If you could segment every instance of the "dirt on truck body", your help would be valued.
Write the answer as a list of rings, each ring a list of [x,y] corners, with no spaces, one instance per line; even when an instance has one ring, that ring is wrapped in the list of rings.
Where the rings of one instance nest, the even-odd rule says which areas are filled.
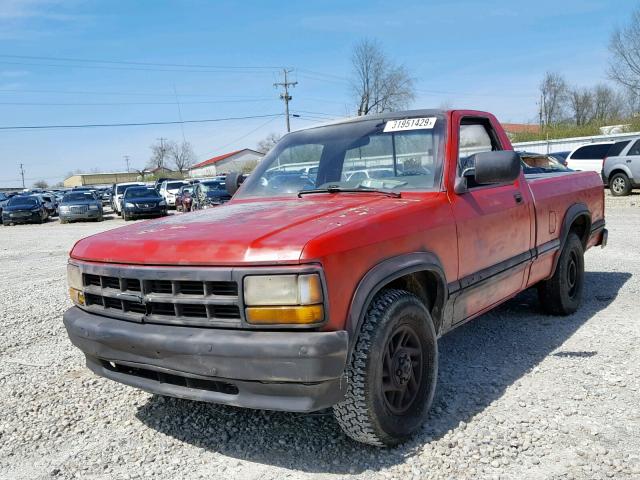
[[[225,206],[128,226],[82,239],[71,251],[68,269],[70,292],[75,306],[65,313],[64,322],[72,342],[85,353],[88,367],[97,374],[153,393],[251,408],[306,412],[332,407],[338,423],[352,439],[375,445],[393,445],[407,438],[423,425],[437,385],[438,337],[535,285],[543,308],[552,315],[569,315],[580,307],[584,278],[584,251],[593,246],[606,244],[603,186],[595,172],[562,172],[524,176],[520,161],[498,121],[489,113],[466,110],[417,110],[348,120],[288,134],[273,148]]]

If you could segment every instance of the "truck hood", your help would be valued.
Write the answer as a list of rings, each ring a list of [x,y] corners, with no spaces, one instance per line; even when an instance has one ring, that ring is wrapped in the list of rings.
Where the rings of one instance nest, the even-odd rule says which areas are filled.
[[[364,194],[314,195],[297,198],[234,201],[223,206],[139,223],[115,229],[80,240],[72,249],[71,257],[80,260],[112,263],[158,265],[222,265],[299,263],[305,244],[314,238],[335,229],[347,229],[359,222],[372,221],[372,217],[398,208],[405,204],[416,201],[362,193]]]

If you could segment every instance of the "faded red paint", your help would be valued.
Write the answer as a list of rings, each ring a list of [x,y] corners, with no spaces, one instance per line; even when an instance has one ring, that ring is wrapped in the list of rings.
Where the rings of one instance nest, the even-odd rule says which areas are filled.
[[[407,253],[427,251],[434,253],[440,260],[449,283],[557,238],[567,210],[572,204],[581,202],[588,206],[594,221],[604,218],[603,186],[597,174],[588,172],[546,178],[528,182],[523,175],[512,185],[480,189],[460,195],[454,192],[458,146],[458,127],[462,116],[487,117],[498,133],[503,146],[511,148],[510,141],[493,115],[477,111],[450,111],[448,115],[448,129],[441,192],[403,192],[401,199],[366,193],[320,194],[278,198],[233,200],[225,206],[123,227],[83,239],[76,244],[71,253],[72,258],[94,262],[155,265],[228,266],[271,265],[317,263],[323,266],[327,282],[331,321],[325,328],[333,330],[343,329],[355,289],[365,274],[382,260]],[[539,257],[501,279],[490,287],[471,294],[453,307],[459,315],[466,318],[478,315],[552,273],[554,254]],[[557,225],[553,233],[548,221],[555,216]],[[518,205],[513,198],[516,193],[522,194],[523,202]]]

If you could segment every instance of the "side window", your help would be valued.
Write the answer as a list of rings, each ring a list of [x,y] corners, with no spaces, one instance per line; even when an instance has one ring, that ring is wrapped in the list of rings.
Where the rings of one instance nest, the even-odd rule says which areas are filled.
[[[628,145],[631,141],[620,141],[622,142],[617,142],[610,147],[606,156],[608,157],[612,157],[619,156],[622,152]]]
[[[627,154],[628,155],[640,155],[640,140],[637,140],[634,145],[630,148]]]
[[[463,119],[460,126],[459,135],[458,169],[460,174],[467,168],[473,168],[471,156],[477,153],[500,150],[502,150],[495,133],[488,120],[478,119]]]
[[[608,152],[611,147],[611,144],[601,144],[599,145],[589,145],[581,147],[575,151],[571,158],[573,160],[585,160],[604,159]]]

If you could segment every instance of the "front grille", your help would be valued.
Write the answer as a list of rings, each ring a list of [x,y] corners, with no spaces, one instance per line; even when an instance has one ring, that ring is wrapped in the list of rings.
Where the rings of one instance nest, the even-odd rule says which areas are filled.
[[[78,206],[70,206],[70,213],[75,214],[83,214],[88,212],[88,206],[86,205],[82,205]]]
[[[127,375],[148,379],[162,383],[191,388],[216,392],[231,395],[237,395],[239,391],[236,385],[226,382],[214,380],[202,379],[181,376],[177,375],[153,370],[134,367],[112,362],[105,361],[101,361],[103,367],[110,371]]]
[[[121,276],[84,273],[83,278],[86,305],[88,309],[107,316],[151,323],[162,323],[207,326],[241,326],[241,312],[238,295],[238,284],[234,281],[173,279],[155,278],[147,272],[139,278],[135,278],[135,271]],[[167,277],[166,272],[158,272],[158,277]]]
[[[149,203],[136,203],[136,207],[139,208],[143,209],[152,208],[156,207],[157,203],[155,202],[151,202]]]

